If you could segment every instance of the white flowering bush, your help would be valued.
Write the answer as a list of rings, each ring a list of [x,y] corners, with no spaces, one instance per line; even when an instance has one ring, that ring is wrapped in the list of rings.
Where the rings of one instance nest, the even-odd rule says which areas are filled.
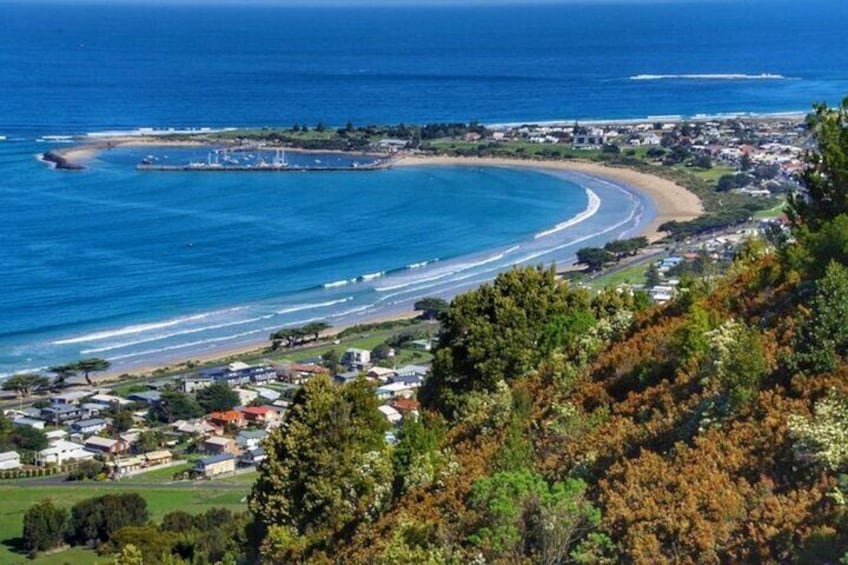
[[[848,397],[844,394],[832,391],[829,395],[816,403],[812,417],[808,418],[797,415],[789,415],[788,422],[790,436],[793,441],[793,450],[796,460],[835,471],[848,469]]]

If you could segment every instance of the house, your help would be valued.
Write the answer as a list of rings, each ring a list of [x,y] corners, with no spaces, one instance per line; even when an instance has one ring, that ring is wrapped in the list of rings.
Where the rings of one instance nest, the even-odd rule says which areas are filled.
[[[255,448],[245,452],[240,456],[239,461],[241,464],[250,466],[257,465],[266,459],[267,459],[267,454],[263,448]]]
[[[381,367],[373,367],[367,371],[367,377],[374,379],[379,382],[383,383],[388,382],[391,378],[395,376],[395,370]]]
[[[269,435],[265,430],[243,430],[237,435],[236,440],[237,445],[243,450],[249,450],[257,448],[263,439]]]
[[[397,398],[390,401],[389,404],[404,416],[410,413],[417,414],[420,410],[420,405],[419,401],[413,398]]]
[[[430,370],[428,366],[424,365],[405,365],[395,370],[397,377],[412,375],[416,375],[422,378],[426,377]]]
[[[78,404],[81,400],[89,397],[94,394],[94,390],[77,390],[75,391],[69,391],[59,394],[50,395],[49,400],[52,405],[73,405]]]
[[[96,434],[103,430],[108,426],[108,422],[104,419],[100,418],[93,418],[95,419],[79,420],[71,425],[71,429],[73,432],[85,434]]]
[[[348,384],[356,380],[362,373],[357,369],[352,370],[337,374],[333,377],[336,382],[340,384]]]
[[[371,358],[370,359],[371,354],[369,350],[350,348],[343,355],[340,362],[351,370],[356,369],[363,371],[367,370],[370,366]]]
[[[292,363],[281,367],[279,371],[282,378],[287,381],[294,384],[301,384],[318,375],[329,375],[329,371],[326,367],[313,363],[306,364],[302,363]]]
[[[181,434],[196,436],[204,436],[212,433],[216,431],[216,427],[209,423],[201,420],[199,421],[185,421],[181,420],[173,423],[174,430]]]
[[[403,397],[408,398],[413,396],[415,387],[412,387],[402,382],[396,382],[380,386],[375,389],[375,394],[379,400],[383,401],[399,397]]]
[[[279,414],[277,410],[271,407],[265,406],[261,406],[257,407],[244,407],[239,410],[242,414],[246,423],[250,425],[264,426],[270,423],[276,423],[279,419]]]
[[[173,460],[173,454],[167,450],[159,450],[150,452],[143,455],[147,466],[152,466],[165,465],[171,463]]]
[[[251,366],[241,362],[235,362],[226,366],[222,366],[204,369],[199,372],[199,377],[207,379],[217,383],[224,383],[232,387],[253,383],[265,383],[276,379],[277,375],[275,370],[269,365],[259,365]]]
[[[120,439],[105,438],[97,436],[93,436],[86,439],[84,445],[85,449],[98,453],[114,455],[126,452],[128,447],[126,443]]]
[[[199,460],[193,470],[197,474],[205,478],[209,478],[235,472],[236,466],[236,457],[230,454],[223,454],[205,458]]]
[[[88,399],[89,403],[99,404],[105,407],[116,406],[124,406],[132,403],[130,400],[117,396],[106,394],[97,394]]]
[[[382,405],[377,408],[381,413],[387,420],[390,424],[394,425],[398,423],[402,420],[402,415],[394,408],[388,405]]]
[[[429,339],[421,339],[419,340],[414,340],[408,343],[408,346],[411,348],[428,352],[432,350],[433,340]]]
[[[20,455],[15,451],[10,451],[6,452],[0,453],[0,470],[9,470],[16,469],[21,467]]]
[[[67,431],[63,429],[56,429],[45,432],[45,435],[49,442],[52,442],[65,439],[68,435]]]
[[[99,415],[99,414],[108,407],[98,403],[89,402],[85,402],[80,405],[82,412],[82,418],[93,418]]]
[[[145,464],[145,459],[141,456],[135,456],[116,460],[106,465],[112,469],[112,473],[115,477],[138,471],[144,468]]]
[[[214,436],[206,439],[203,444],[204,451],[211,454],[237,454],[239,451],[235,440],[225,437]]]
[[[209,423],[215,426],[224,427],[230,425],[238,427],[244,427],[246,423],[245,419],[241,412],[234,410],[229,410],[227,411],[210,413],[206,418]]]
[[[17,426],[29,426],[41,430],[43,430],[45,426],[45,422],[43,420],[26,417],[22,416],[17,416],[19,417],[15,417],[12,423]]]
[[[41,466],[49,464],[61,465],[72,460],[89,460],[94,458],[95,454],[85,449],[83,445],[77,443],[59,440],[54,442],[51,446],[36,453],[35,458],[35,464]]]
[[[268,401],[273,402],[277,400],[281,397],[281,393],[271,389],[260,387],[258,387],[255,389],[258,394],[258,397]]]
[[[192,375],[183,377],[183,391],[188,394],[195,393],[200,390],[207,388],[216,382],[210,377],[199,375]]]
[[[82,418],[82,408],[71,404],[55,404],[41,409],[41,417],[46,421],[55,425],[60,425]]]
[[[131,401],[149,405],[153,405],[159,403],[161,399],[161,394],[159,391],[152,390],[130,393],[127,398]]]

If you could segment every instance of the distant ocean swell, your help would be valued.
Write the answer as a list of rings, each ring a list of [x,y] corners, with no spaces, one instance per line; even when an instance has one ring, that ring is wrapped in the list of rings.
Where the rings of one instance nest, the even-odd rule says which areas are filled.
[[[719,74],[713,74],[707,73],[705,74],[642,74],[630,76],[630,80],[644,81],[661,80],[728,80],[732,81],[737,80],[792,80],[792,78],[779,74],[770,73],[752,74],[737,73]]]

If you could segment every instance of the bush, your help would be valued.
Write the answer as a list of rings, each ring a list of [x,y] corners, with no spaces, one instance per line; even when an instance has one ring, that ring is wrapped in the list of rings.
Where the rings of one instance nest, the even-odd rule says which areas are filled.
[[[23,535],[25,548],[33,553],[53,548],[61,545],[68,529],[69,522],[68,513],[65,508],[55,506],[50,500],[43,500],[28,509],[24,516],[23,523]]]

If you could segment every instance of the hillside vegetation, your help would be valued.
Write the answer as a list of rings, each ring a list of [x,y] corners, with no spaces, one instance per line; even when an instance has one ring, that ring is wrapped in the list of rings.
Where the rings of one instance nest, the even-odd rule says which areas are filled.
[[[802,178],[807,192],[789,199],[791,234],[774,232],[767,242],[751,242],[742,248],[730,273],[720,280],[687,280],[677,300],[665,307],[648,306],[641,297],[610,290],[596,295],[556,282],[552,270],[517,269],[453,301],[445,315],[431,375],[419,397],[425,410],[419,419],[404,422],[394,448],[380,445],[381,426],[370,420],[367,395],[360,391],[341,392],[319,383],[304,388],[271,451],[273,462],[264,467],[251,499],[261,558],[266,562],[479,563],[728,562],[839,562],[848,553],[848,526],[845,503],[848,490],[848,228],[848,101],[837,109],[818,107],[813,125],[818,145]]]

